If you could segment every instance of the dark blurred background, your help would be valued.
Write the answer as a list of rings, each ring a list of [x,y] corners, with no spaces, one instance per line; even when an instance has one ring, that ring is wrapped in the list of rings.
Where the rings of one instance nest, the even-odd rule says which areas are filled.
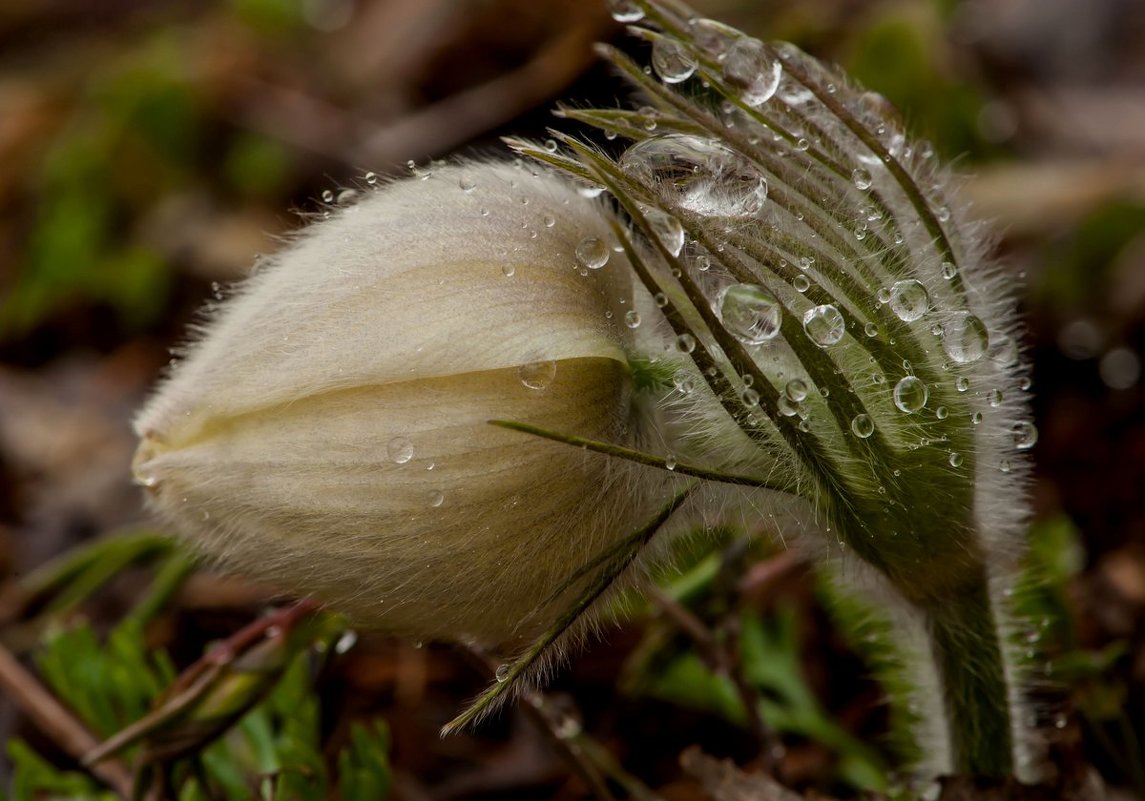
[[[590,43],[603,38],[630,47],[601,4],[576,0],[226,0],[190,3],[168,0],[5,0],[0,6],[0,581],[9,581],[76,544],[141,521],[140,496],[129,480],[132,415],[199,307],[243,275],[308,215],[367,186],[366,173],[404,174],[409,163],[473,153],[501,154],[500,134],[543,137],[553,104],[561,98],[610,106],[632,97],[591,54]],[[762,37],[786,39],[843,68],[896,103],[916,135],[928,139],[965,177],[965,193],[981,216],[994,220],[1007,267],[1020,275],[1037,427],[1035,499],[1038,521],[1067,585],[1075,646],[1101,663],[1071,688],[1070,704],[1089,706],[1076,730],[1087,754],[1113,784],[1127,784],[1142,762],[1121,721],[1145,722],[1145,420],[1141,360],[1145,350],[1145,4],[1135,0],[716,0],[696,3],[699,10]],[[502,772],[464,781],[442,773],[440,752],[467,748],[431,739],[435,724],[404,719],[436,701],[445,715],[482,682],[449,654],[377,644],[350,674],[395,729],[395,763],[407,778],[407,797],[466,797],[535,790],[545,798],[563,786],[560,764],[526,772],[519,741],[482,758]],[[581,696],[601,692],[635,635],[625,628],[578,662],[557,690]],[[232,585],[192,585],[182,603],[198,610],[226,608]],[[823,647],[807,655],[812,683],[829,696],[832,680]],[[636,730],[611,720],[600,735],[624,755]],[[0,698],[0,737],[19,730],[22,718]],[[226,613],[205,614],[203,638],[227,629]],[[785,591],[805,606],[813,603],[803,577]],[[421,663],[419,685],[403,673],[411,659]],[[1129,745],[1119,754],[1099,744],[1109,736]],[[650,782],[671,781],[650,757]]]

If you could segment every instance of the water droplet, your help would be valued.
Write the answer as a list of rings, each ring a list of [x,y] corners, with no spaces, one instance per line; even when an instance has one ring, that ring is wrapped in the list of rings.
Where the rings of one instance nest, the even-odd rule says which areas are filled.
[[[789,381],[785,387],[785,392],[788,398],[794,402],[798,403],[803,401],[807,397],[808,391],[808,385],[804,380],[796,378]]]
[[[498,683],[502,683],[508,680],[511,670],[511,666],[506,663],[502,663],[496,669],[494,675],[495,679]]]
[[[632,0],[608,0],[607,4],[610,13],[614,20],[623,23],[630,23],[640,21],[645,15],[643,10],[637,3]]]
[[[625,313],[625,323],[628,328],[633,329],[637,328],[641,323],[641,318],[639,313],[634,310],[630,310]]]
[[[759,405],[760,399],[760,393],[752,387],[746,387],[741,395],[741,398],[745,406],[749,408],[753,408]]]
[[[365,182],[372,187],[378,183],[379,179],[376,173],[371,171],[365,173],[364,178]]]
[[[595,270],[601,268],[608,262],[610,254],[608,248],[598,237],[588,237],[580,241],[576,247],[575,254],[577,261],[586,268]]]
[[[653,42],[651,58],[651,63],[658,76],[667,84],[674,84],[682,82],[693,75],[697,66],[696,62],[686,48],[679,42],[662,35]]]
[[[873,180],[870,172],[863,168],[856,168],[852,173],[851,177],[854,184],[859,190],[865,191],[871,188]]]
[[[328,188],[321,193],[321,197],[322,201],[329,204],[334,202],[335,198],[334,192]]]
[[[804,293],[810,288],[810,281],[806,275],[799,274],[794,277],[792,281],[792,286],[797,292]]]
[[[698,254],[694,260],[694,265],[697,271],[702,272],[707,272],[711,266],[711,260],[709,256],[705,254]]]
[[[767,181],[753,164],[715,140],[691,135],[668,134],[636,143],[621,156],[620,167],[633,179],[656,189],[669,203],[694,213],[706,216],[741,217],[757,215],[767,198]]]
[[[391,439],[387,445],[387,453],[392,462],[399,464],[404,464],[410,461],[414,455],[414,447],[410,440],[402,436],[398,436]]]
[[[779,333],[782,313],[778,300],[761,286],[749,284],[736,284],[727,288],[722,294],[719,305],[720,318],[731,333],[745,343],[756,345],[771,340]]]
[[[873,434],[875,427],[873,420],[866,414],[858,414],[851,420],[851,429],[854,435],[862,439],[868,438]]]
[[[983,416],[981,412],[974,412],[971,416],[971,421],[975,426],[981,423],[983,419]]]
[[[945,323],[943,330],[943,347],[948,356],[954,361],[960,364],[972,363],[980,359],[986,351],[989,343],[989,336],[985,324],[976,316],[967,312],[958,312]]]
[[[891,286],[889,302],[892,310],[899,319],[908,322],[916,320],[923,316],[929,308],[929,296],[925,288],[919,281],[911,279],[897,282]]]
[[[963,456],[956,452],[951,452],[949,455],[948,461],[951,466],[956,468],[962,465],[964,460]]]
[[[554,216],[550,213],[546,213],[543,217],[543,224],[546,228],[550,228],[554,227],[556,221]]]
[[[506,277],[512,277],[515,273],[515,265],[509,263],[505,263],[501,268],[502,274]]]
[[[1003,473],[1009,473],[1012,467],[1009,459],[1002,459],[999,463],[999,470]]]
[[[1038,432],[1034,424],[1026,420],[1015,425],[1013,432],[1013,440],[1015,447],[1019,450],[1029,450],[1036,444],[1038,437]]]
[[[357,190],[348,188],[342,190],[337,194],[336,201],[339,204],[345,204],[350,202],[358,196]]]
[[[439,490],[434,490],[429,493],[428,498],[429,505],[434,508],[440,507],[444,501],[444,494]]]
[[[944,279],[951,280],[957,275],[958,271],[956,265],[953,263],[948,261],[944,261],[941,266],[941,274]]]
[[[675,470],[677,464],[677,460],[673,454],[670,453],[665,456],[665,468],[670,471]]]
[[[774,95],[779,83],[782,72],[781,62],[770,54],[761,41],[750,37],[741,37],[730,46],[723,61],[723,75],[728,84],[740,90],[742,99],[747,105],[755,107],[762,105]]]
[[[685,236],[681,223],[677,218],[658,209],[651,209],[645,214],[652,233],[672,256],[678,256],[683,248]]]
[[[906,376],[897,383],[894,389],[894,403],[902,411],[908,413],[916,412],[924,407],[928,399],[929,391],[924,382],[914,376]]]
[[[1001,406],[1004,400],[1004,394],[1001,389],[995,388],[989,392],[987,399],[990,406],[994,408]]]
[[[935,413],[936,419],[943,420],[947,418],[949,413],[945,406],[940,406],[936,408]]]
[[[683,333],[676,338],[676,348],[681,352],[687,354],[692,353],[696,346],[696,340],[691,334]]]
[[[958,392],[966,392],[970,386],[970,379],[964,376],[961,376],[956,379],[955,385]]]
[[[657,292],[653,297],[654,302],[658,308],[665,308],[668,304],[668,298],[666,294],[662,292]]]
[[[1029,391],[1032,386],[1032,379],[1028,376],[1024,376],[1021,380],[1019,386],[1022,391]]]
[[[517,371],[522,384],[529,389],[542,390],[548,387],[556,376],[557,368],[556,362],[551,360],[543,360],[521,365]]]
[[[796,145],[796,149],[802,152],[808,151],[810,147],[810,143],[808,139],[802,137],[797,140]]]
[[[838,343],[843,337],[845,330],[845,321],[842,315],[835,306],[827,304],[817,306],[807,311],[803,318],[803,327],[809,338],[820,347],[827,347]]]
[[[681,370],[676,373],[673,378],[673,383],[676,389],[683,395],[687,395],[694,391],[695,385],[693,377],[685,371]]]

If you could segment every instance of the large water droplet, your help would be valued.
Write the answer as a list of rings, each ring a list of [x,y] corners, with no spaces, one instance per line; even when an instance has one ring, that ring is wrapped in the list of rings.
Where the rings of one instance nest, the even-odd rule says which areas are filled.
[[[950,318],[944,326],[943,345],[945,351],[952,360],[961,364],[974,362],[980,359],[987,350],[989,343],[989,336],[985,324],[976,316],[967,312],[959,312]]]
[[[723,75],[728,84],[740,90],[742,99],[747,105],[755,107],[763,104],[775,94],[782,72],[782,66],[779,60],[773,57],[759,40],[749,37],[741,37],[730,46],[723,61]]]
[[[852,173],[852,180],[857,189],[865,191],[871,188],[873,180],[870,172],[863,168],[856,168]]]
[[[828,304],[817,306],[807,311],[803,318],[803,326],[806,333],[813,342],[821,347],[826,347],[836,344],[842,339],[845,329],[845,321],[842,315],[835,306]]]
[[[404,464],[410,461],[414,455],[414,447],[410,440],[404,437],[398,436],[391,439],[387,445],[387,456],[394,462],[398,464]]]
[[[641,183],[654,187],[670,203],[693,213],[707,216],[740,217],[757,215],[767,198],[767,182],[763,175],[748,161],[715,140],[685,134],[667,134],[636,143],[623,154],[619,163],[624,172]]]
[[[1026,420],[1015,425],[1013,432],[1013,439],[1015,447],[1019,450],[1029,450],[1036,444],[1038,437],[1038,432],[1034,424]]]
[[[894,403],[902,412],[912,413],[922,409],[926,404],[929,395],[929,391],[925,383],[915,376],[906,376],[897,383],[894,389]]]
[[[651,232],[671,255],[678,256],[684,247],[685,235],[681,223],[677,218],[658,209],[650,209],[646,213]]]
[[[597,237],[588,237],[580,241],[576,247],[575,252],[576,259],[582,266],[594,270],[599,269],[607,263],[610,255],[607,246]]]
[[[657,74],[665,83],[672,84],[680,83],[694,74],[697,66],[696,61],[685,47],[676,40],[661,36],[653,42],[651,61],[653,67]]]
[[[892,285],[889,302],[892,310],[901,320],[909,322],[916,320],[923,316],[929,307],[929,297],[925,288],[919,281],[911,279],[909,280],[899,281]]]
[[[739,339],[749,344],[755,345],[771,340],[779,333],[782,313],[779,301],[761,286],[749,284],[736,284],[727,288],[722,295],[719,308],[720,316],[728,330]]]
[[[866,414],[858,414],[852,419],[851,426],[852,432],[858,437],[862,439],[869,438],[873,433],[875,428],[873,420]]]
[[[556,362],[551,360],[543,360],[521,365],[518,370],[519,378],[524,386],[530,389],[539,390],[547,388],[556,376],[557,368]]]

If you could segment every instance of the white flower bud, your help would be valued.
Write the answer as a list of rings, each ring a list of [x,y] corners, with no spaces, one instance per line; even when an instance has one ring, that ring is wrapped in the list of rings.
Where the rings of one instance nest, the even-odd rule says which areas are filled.
[[[597,439],[627,441],[631,382],[625,352],[628,330],[620,321],[629,291],[626,262],[607,246],[612,233],[597,206],[557,179],[506,165],[468,165],[437,170],[429,180],[398,181],[309,229],[226,302],[138,418],[137,479],[151,491],[153,506],[191,541],[230,566],[331,602],[382,629],[418,636],[494,641],[537,632],[568,606],[568,593],[546,600],[571,572],[629,531],[641,504],[632,502],[634,468],[627,463],[489,425],[491,418],[505,418]],[[577,261],[577,247],[600,246],[612,262],[590,271]]]

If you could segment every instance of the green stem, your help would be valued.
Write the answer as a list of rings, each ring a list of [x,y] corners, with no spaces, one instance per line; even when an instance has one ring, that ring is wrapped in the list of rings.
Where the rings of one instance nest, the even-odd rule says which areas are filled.
[[[952,751],[954,773],[982,776],[1004,776],[1012,774],[1014,749],[1007,679],[1002,637],[990,599],[986,572],[983,567],[977,579],[955,598],[926,611],[932,651],[939,675]]]

